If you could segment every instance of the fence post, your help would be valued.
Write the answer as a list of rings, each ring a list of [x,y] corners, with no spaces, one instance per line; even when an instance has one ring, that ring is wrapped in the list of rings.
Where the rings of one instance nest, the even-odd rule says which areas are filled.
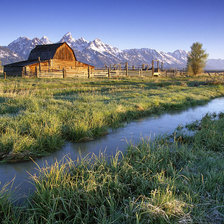
[[[38,78],[38,70],[36,66],[35,69],[35,77]]]
[[[53,65],[52,60],[51,58],[49,61],[48,68],[48,72],[50,72],[52,67],[52,63]]]
[[[152,76],[154,76],[154,60],[152,60]]]
[[[40,57],[38,57],[39,67],[39,72],[41,72],[41,62]]]
[[[26,67],[23,67],[22,72],[22,78],[24,78],[26,74]]]
[[[111,76],[110,72],[110,68],[108,66],[108,78],[112,77]]]
[[[66,78],[66,71],[64,67],[62,71],[63,71],[63,79]]]
[[[6,80],[6,72],[4,72],[4,80]]]
[[[161,62],[161,69],[163,72],[164,68],[164,62]]]
[[[139,76],[141,76],[141,69],[139,69]]]
[[[126,76],[128,76],[128,63],[127,61],[125,67],[126,65]]]
[[[157,68],[159,72],[159,61],[157,59]]]
[[[24,66],[22,69],[22,78],[24,78]]]
[[[90,77],[90,69],[88,65],[88,80]]]

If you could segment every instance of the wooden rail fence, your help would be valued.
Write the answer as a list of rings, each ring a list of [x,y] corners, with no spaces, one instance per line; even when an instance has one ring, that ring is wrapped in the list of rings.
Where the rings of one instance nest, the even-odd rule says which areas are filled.
[[[138,66],[130,65],[127,62],[123,63],[110,65],[106,65],[102,68],[98,68],[92,69],[89,67],[85,70],[78,70],[78,72],[75,72],[69,69],[62,68],[57,70],[53,69],[48,70],[44,70],[36,67],[34,72],[23,70],[22,75],[23,78],[32,78],[30,77],[37,78],[104,78],[127,77],[143,77],[162,76],[167,77],[186,76],[187,72],[183,70],[171,69],[164,69],[162,61],[159,66],[159,60],[152,60],[152,64],[143,64]],[[220,75],[224,75],[224,71],[205,71],[209,76]],[[5,80],[7,77],[7,75],[4,71],[3,76]],[[1,70],[1,65],[0,68]]]
[[[97,68],[93,70],[88,69],[87,71],[79,72],[75,73],[71,71],[64,69],[60,70],[40,71],[37,69],[33,72],[23,71],[22,76],[22,78],[105,78],[126,77],[142,77],[163,76],[171,76],[171,77],[179,75],[184,75],[185,73],[181,71],[173,70],[162,70],[164,71],[159,70],[159,71],[150,69],[143,69],[139,67],[135,67],[131,66],[133,67],[115,68],[109,67],[101,68]],[[4,78],[6,79],[7,74],[4,71]]]

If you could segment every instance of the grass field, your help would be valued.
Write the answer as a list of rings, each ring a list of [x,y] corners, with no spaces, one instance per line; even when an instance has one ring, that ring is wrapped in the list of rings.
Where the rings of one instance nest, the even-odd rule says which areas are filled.
[[[36,188],[35,192],[23,207],[13,206],[8,200],[3,188],[0,198],[0,223],[102,223],[106,224],[135,223],[185,223],[222,224],[224,220],[224,128],[224,117],[222,113],[218,116],[206,116],[199,122],[195,122],[187,127],[195,132],[194,136],[185,136],[178,132],[178,138],[171,142],[165,138],[152,142],[146,140],[142,141],[136,146],[129,146],[124,155],[119,151],[108,163],[103,155],[87,158],[77,162],[69,161],[63,164],[57,163],[51,166],[40,170],[41,177],[33,177]]]
[[[204,103],[212,98],[219,97],[224,95],[224,88],[221,81],[213,80],[209,80],[209,77],[181,78],[141,78],[136,78],[98,79],[86,80],[64,79],[29,79],[13,78],[5,80],[0,79],[0,159],[3,161],[13,161],[24,160],[48,154],[53,151],[61,148],[66,140],[75,142],[82,141],[87,141],[106,134],[109,127],[115,128],[121,125],[122,122],[128,121],[154,113],[161,113],[165,111],[182,109],[190,106]]]

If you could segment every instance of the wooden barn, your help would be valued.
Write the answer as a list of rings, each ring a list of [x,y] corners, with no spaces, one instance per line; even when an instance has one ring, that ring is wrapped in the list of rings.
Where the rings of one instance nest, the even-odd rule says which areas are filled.
[[[23,61],[6,65],[4,67],[4,72],[6,72],[7,76],[43,76],[52,73],[67,74],[71,77],[78,74],[88,74],[94,70],[94,66],[93,66],[77,61],[76,57],[73,50],[68,44],[64,42],[64,43],[51,44],[45,45],[37,45],[31,52],[27,61]]]

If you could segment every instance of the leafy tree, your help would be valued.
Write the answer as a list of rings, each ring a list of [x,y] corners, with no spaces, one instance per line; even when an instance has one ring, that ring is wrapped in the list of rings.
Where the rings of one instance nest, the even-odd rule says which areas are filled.
[[[194,42],[191,47],[191,51],[188,56],[188,60],[187,64],[188,74],[193,75],[191,74],[195,75],[198,74],[202,72],[206,64],[206,62],[208,55],[204,49],[202,49],[202,44],[198,42]]]

